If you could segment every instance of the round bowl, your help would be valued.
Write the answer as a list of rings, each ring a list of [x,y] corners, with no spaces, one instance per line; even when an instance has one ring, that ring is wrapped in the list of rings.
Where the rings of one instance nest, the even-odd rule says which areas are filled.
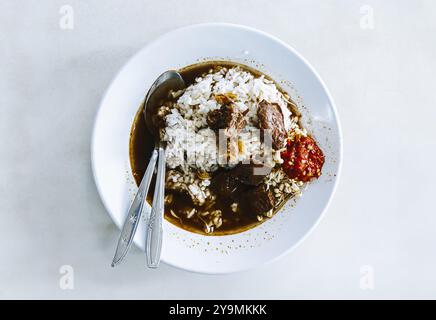
[[[162,254],[162,261],[173,266],[195,272],[215,274],[231,273],[255,267],[272,261],[287,253],[305,238],[310,231],[315,227],[326,210],[334,193],[339,176],[342,153],[342,141],[339,120],[334,103],[324,83],[306,60],[287,44],[268,34],[245,26],[218,23],[189,26],[169,32],[147,45],[128,61],[112,82],[102,100],[95,122],[92,140],[92,165],[95,182],[102,201],[115,224],[121,227],[137,189],[133,178],[129,160],[129,136],[134,117],[150,85],[164,70],[177,69],[206,60],[222,60],[242,63],[265,73],[277,82],[296,102],[303,115],[303,124],[315,138],[324,152],[326,160],[321,178],[310,183],[300,198],[289,201],[273,218],[250,230],[229,236],[204,236],[183,230],[165,220]],[[145,234],[144,221],[141,221],[134,239],[135,244],[144,250]]]

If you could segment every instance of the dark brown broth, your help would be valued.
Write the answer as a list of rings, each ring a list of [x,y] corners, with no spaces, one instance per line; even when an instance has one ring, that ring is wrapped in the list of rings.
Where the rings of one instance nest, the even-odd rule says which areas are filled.
[[[139,185],[145,172],[150,157],[154,146],[154,141],[146,126],[143,114],[144,105],[141,105],[135,117],[130,136],[130,161],[133,174],[136,184]],[[196,214],[192,218],[187,219],[185,214],[178,213],[194,207],[191,200],[188,196],[175,192],[167,190],[165,194],[173,194],[174,199],[172,203],[165,207],[165,218],[172,223],[186,230],[205,235],[210,235],[204,232],[204,224]],[[212,235],[226,235],[238,233],[253,228],[262,222],[257,221],[257,217],[245,212],[241,211],[237,213],[233,213],[230,208],[230,203],[226,202],[220,202],[219,200],[207,210],[209,211],[218,210],[222,211],[223,222],[222,226],[214,231]],[[238,66],[257,76],[263,75],[258,71],[243,65],[230,62],[214,61],[197,64],[179,70],[188,85],[192,84],[196,78],[207,72],[212,68],[225,67],[230,68]],[[154,180],[150,187],[147,199],[150,204],[154,188]],[[170,214],[171,209],[178,215],[179,219]],[[298,114],[297,110],[292,108],[293,114]]]

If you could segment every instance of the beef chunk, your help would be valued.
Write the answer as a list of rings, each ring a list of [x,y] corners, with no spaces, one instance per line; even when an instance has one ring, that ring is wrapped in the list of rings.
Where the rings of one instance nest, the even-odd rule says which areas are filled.
[[[237,192],[241,185],[241,183],[236,176],[231,173],[231,171],[226,171],[220,173],[212,179],[212,183],[211,187],[215,192],[221,199],[230,199],[234,198],[235,193]]]
[[[279,105],[266,102],[265,99],[259,103],[257,113],[259,124],[260,129],[267,129],[271,130],[272,138],[272,144],[275,149],[279,149],[283,148],[286,135],[286,132],[284,124],[284,119]]]
[[[274,196],[270,190],[265,190],[263,184],[255,188],[252,188],[244,193],[242,196],[244,209],[248,214],[253,215],[258,215],[266,213],[274,207]]]
[[[240,198],[240,194],[249,187],[258,186],[261,184],[265,176],[271,172],[272,168],[268,166],[264,166],[263,164],[253,164],[255,163],[245,164],[241,164],[230,170],[221,172],[212,179],[212,188],[221,199],[230,199],[237,200]]]
[[[256,164],[252,163],[248,164],[244,164],[240,163],[231,171],[243,184],[254,186],[258,186],[263,180],[265,176],[271,172],[272,168],[263,164]]]
[[[224,129],[230,129],[234,131],[234,132],[238,132],[244,128],[246,124],[246,121],[244,117],[244,114],[234,109],[234,107],[230,105],[224,105],[219,109],[210,111],[207,116],[207,122],[210,128],[215,130]]]

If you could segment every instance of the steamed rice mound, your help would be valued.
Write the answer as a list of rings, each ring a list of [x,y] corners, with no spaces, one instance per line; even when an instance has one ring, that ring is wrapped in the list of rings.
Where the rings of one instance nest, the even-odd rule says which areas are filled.
[[[219,95],[232,94],[234,108],[241,112],[246,112],[247,125],[238,137],[244,147],[237,156],[237,161],[243,161],[253,156],[262,149],[262,144],[257,134],[257,105],[263,100],[272,103],[276,103],[280,106],[283,116],[286,130],[290,130],[293,125],[291,112],[288,108],[286,99],[273,82],[262,76],[256,77],[252,74],[238,67],[228,69],[224,67],[217,71],[213,71],[201,77],[197,78],[193,84],[187,87],[171,108],[170,112],[165,117],[165,127],[162,133],[162,140],[166,142],[166,161],[169,168],[180,168],[186,172],[190,169],[212,172],[219,168],[218,157],[218,150],[215,132],[208,127],[206,119],[209,112],[213,110],[220,109],[221,105],[215,98]]]

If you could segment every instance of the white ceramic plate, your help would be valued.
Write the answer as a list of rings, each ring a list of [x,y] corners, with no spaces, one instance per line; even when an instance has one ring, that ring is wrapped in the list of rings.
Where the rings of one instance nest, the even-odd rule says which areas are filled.
[[[255,267],[278,258],[291,250],[314,228],[327,208],[335,189],[339,175],[342,152],[342,143],[339,121],[334,104],[323,82],[311,66],[290,46],[267,34],[244,26],[225,24],[201,24],[178,29],[160,37],[146,46],[129,61],[114,79],[103,98],[95,122],[92,144],[92,163],[95,182],[104,205],[117,226],[121,227],[136,190],[129,162],[129,134],[134,117],[150,85],[165,70],[176,69],[205,60],[228,60],[242,63],[255,68],[270,76],[284,88],[297,103],[303,114],[303,124],[315,137],[327,157],[322,176],[318,180],[311,183],[301,198],[290,202],[270,220],[251,230],[231,236],[203,236],[185,231],[165,221],[162,260],[170,265],[196,272],[217,274],[235,272]],[[139,248],[144,249],[145,230],[143,220],[134,239]]]

